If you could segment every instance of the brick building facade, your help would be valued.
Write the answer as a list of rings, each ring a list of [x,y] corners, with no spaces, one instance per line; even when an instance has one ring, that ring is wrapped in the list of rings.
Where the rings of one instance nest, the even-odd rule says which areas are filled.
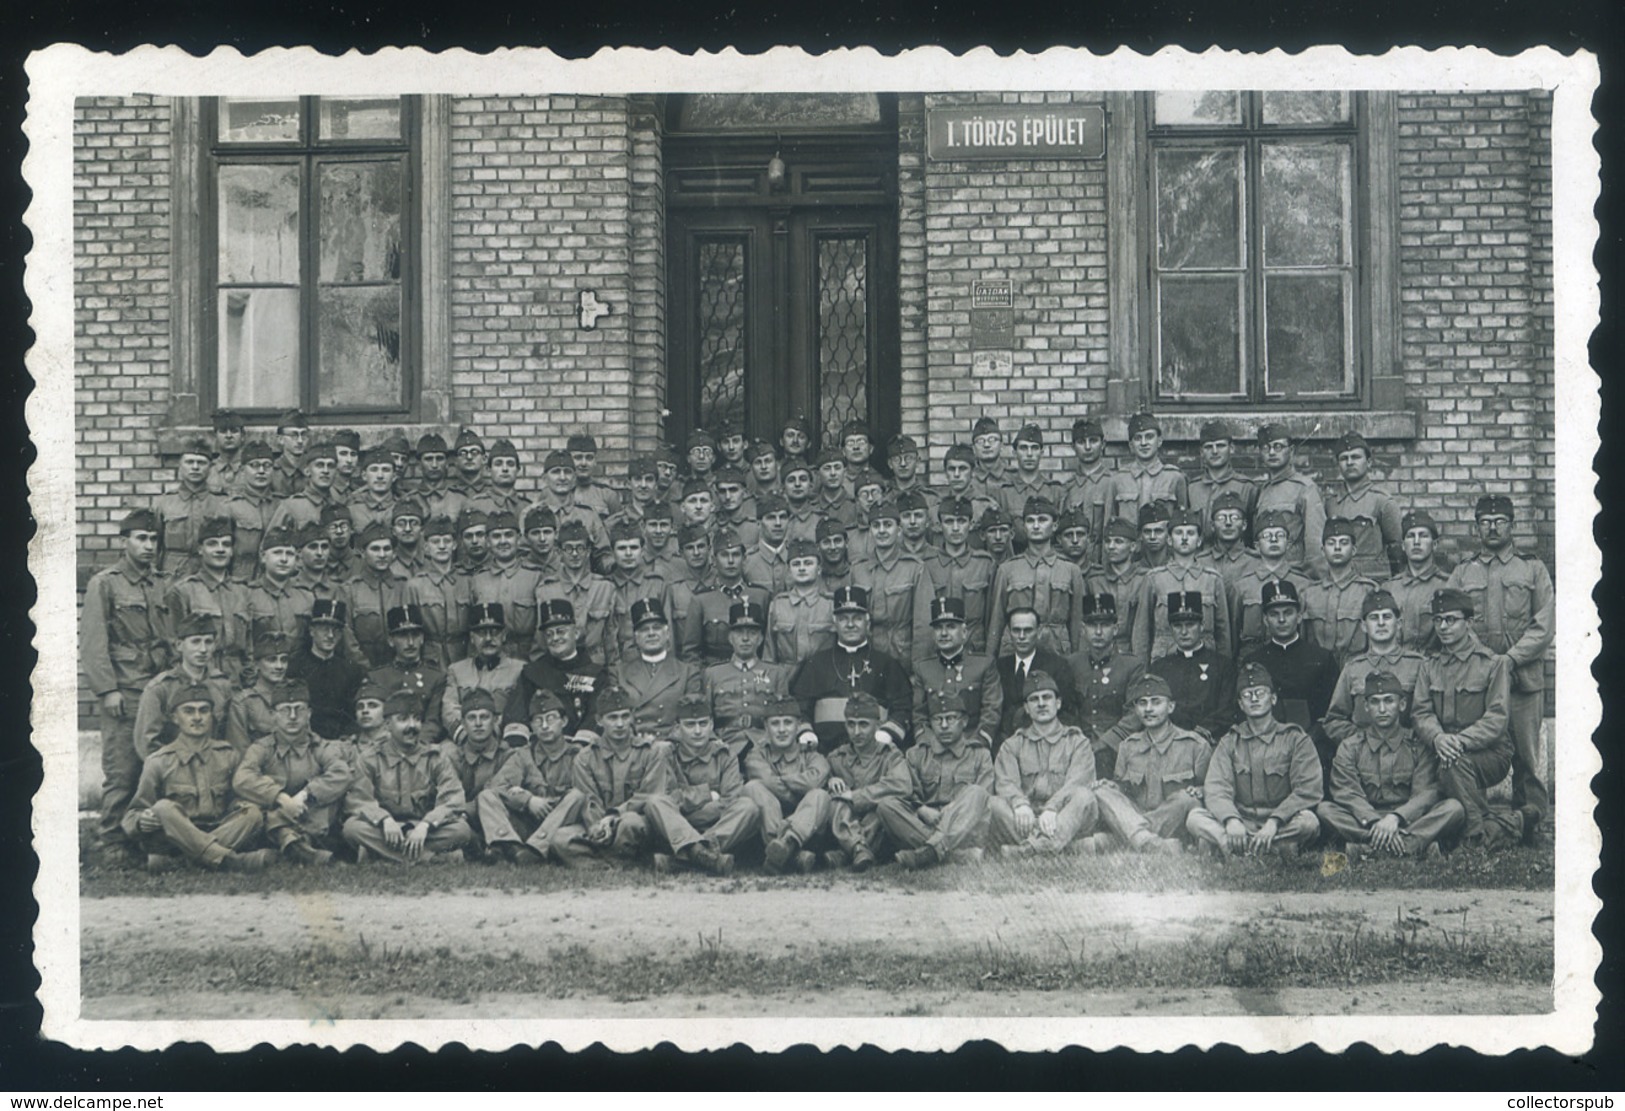
[[[811,401],[816,426],[839,390],[848,414],[922,440],[934,475],[945,450],[987,412],[1009,432],[1031,420],[1047,431],[1046,466],[1059,476],[1071,467],[1070,423],[1085,412],[1105,418],[1110,452],[1123,454],[1127,414],[1149,405],[1164,417],[1169,457],[1194,470],[1199,423],[1222,412],[1246,432],[1269,418],[1305,437],[1303,467],[1330,482],[1332,439],[1358,429],[1374,443],[1377,479],[1440,519],[1446,552],[1470,546],[1472,503],[1485,490],[1511,493],[1520,510],[1520,540],[1552,565],[1555,532],[1550,97],[1542,92],[1345,94],[1346,130],[1303,140],[1352,152],[1345,184],[1348,377],[1341,395],[1325,403],[1262,392],[1208,403],[1158,392],[1152,259],[1160,202],[1151,168],[1161,149],[1264,152],[1236,192],[1243,210],[1268,183],[1268,107],[1255,109],[1253,132],[1160,130],[1152,98],[1135,93],[903,94],[851,104],[707,105],[699,98],[637,96],[421,97],[410,107],[401,404],[388,413],[315,415],[312,422],[357,427],[369,444],[396,429],[510,437],[527,457],[521,492],[538,490],[540,457],[578,428],[598,437],[602,470],[615,479],[629,451],[646,450],[733,404],[768,439],[779,415]],[[135,96],[79,100],[74,137],[77,495],[81,584],[117,550],[116,521],[128,505],[150,503],[171,479],[177,445],[220,401],[208,315],[211,176],[225,160],[210,101]],[[954,161],[930,150],[931,117],[955,111],[1058,113],[1099,108],[1103,154]],[[798,341],[797,323],[751,306],[768,260],[802,270],[784,279],[824,335]],[[1009,282],[1010,334],[989,341],[972,310],[973,282]],[[1237,466],[1257,473],[1256,451],[1240,442]],[[251,431],[269,431],[270,413],[251,418]],[[585,327],[584,304],[608,307]],[[770,239],[788,252],[749,254]],[[846,338],[827,334],[844,312]]]

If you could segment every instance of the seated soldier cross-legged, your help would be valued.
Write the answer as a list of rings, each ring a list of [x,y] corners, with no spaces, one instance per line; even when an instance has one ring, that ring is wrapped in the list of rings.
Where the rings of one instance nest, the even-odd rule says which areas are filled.
[[[1148,675],[1134,683],[1127,695],[1140,727],[1122,741],[1112,778],[1096,781],[1094,788],[1105,830],[1082,841],[1089,850],[1100,851],[1125,846],[1138,852],[1178,853],[1189,815],[1201,805],[1203,785],[1212,753],[1211,744],[1199,733],[1176,726],[1173,720],[1176,703],[1169,683],[1159,675]]]

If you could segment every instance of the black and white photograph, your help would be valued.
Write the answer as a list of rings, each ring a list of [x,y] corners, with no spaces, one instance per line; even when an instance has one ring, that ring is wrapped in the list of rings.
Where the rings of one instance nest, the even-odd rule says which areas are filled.
[[[1015,1048],[1236,1046],[1588,1048],[1596,1012],[1595,615],[1591,479],[1598,397],[1584,342],[1596,319],[1592,59],[1537,51],[1522,57],[1156,55],[714,57],[623,50],[585,62],[390,52],[369,59],[56,50],[35,55],[29,120],[36,438],[62,446],[31,471],[40,629],[34,717],[47,777],[36,803],[44,1032],[78,1046],[524,1044],[953,1047],[978,1036]]]

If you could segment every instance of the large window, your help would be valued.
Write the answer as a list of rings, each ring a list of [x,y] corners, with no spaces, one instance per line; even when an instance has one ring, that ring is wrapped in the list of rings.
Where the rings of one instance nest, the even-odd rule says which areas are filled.
[[[1148,98],[1150,338],[1152,393],[1159,402],[1250,405],[1355,402],[1364,398],[1361,339],[1366,329],[1362,273],[1360,96],[1345,92],[1204,92],[1152,93]]]
[[[207,402],[252,413],[294,408],[335,415],[399,415],[412,410],[416,348],[416,229],[414,196],[417,124],[413,97],[309,97],[275,98],[221,98],[203,103],[206,174],[203,239],[206,358],[212,358],[212,371],[204,375]]]

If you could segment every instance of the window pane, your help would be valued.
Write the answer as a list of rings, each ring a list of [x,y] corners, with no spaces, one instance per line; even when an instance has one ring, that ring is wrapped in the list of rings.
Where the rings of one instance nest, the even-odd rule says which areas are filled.
[[[1350,259],[1352,181],[1350,148],[1342,143],[1266,144],[1263,149],[1262,194],[1265,263],[1268,267],[1341,265]]]
[[[397,139],[401,137],[402,110],[400,97],[323,98],[319,102],[319,137],[324,140]]]
[[[1332,91],[1274,91],[1263,93],[1263,120],[1265,124],[1284,125],[1317,124],[1347,122],[1350,117],[1349,93]]]
[[[299,297],[297,289],[225,289],[218,293],[218,404],[230,408],[289,408],[299,406]]]
[[[1221,277],[1164,276],[1158,282],[1158,333],[1159,395],[1168,396],[1199,394],[1233,396],[1243,393],[1242,366],[1241,278]]]
[[[1351,389],[1351,353],[1348,340],[1351,288],[1347,275],[1271,275],[1266,278],[1265,305],[1266,343],[1266,390],[1273,395],[1342,394]]]
[[[318,405],[399,408],[402,399],[401,322],[399,287],[345,288],[341,286],[322,286],[318,302]]]
[[[1239,125],[1242,117],[1241,93],[1233,91],[1211,91],[1196,91],[1159,92],[1154,94],[1154,116],[1156,125]]]
[[[276,99],[254,98],[221,98],[218,102],[218,128],[220,142],[298,142],[300,137],[300,103],[297,97]]]
[[[697,257],[698,345],[698,376],[700,384],[700,426],[713,429],[723,419],[743,425],[745,414],[746,340],[745,245],[741,240],[699,243]]]
[[[1241,211],[1243,183],[1242,149],[1164,149],[1156,152],[1156,194],[1159,268],[1168,269],[1229,268],[1241,265],[1243,252]]]
[[[319,278],[324,282],[398,281],[401,271],[402,166],[398,160],[383,162],[328,163],[319,165],[320,201],[319,223]]]
[[[847,421],[868,419],[867,392],[868,354],[867,240],[863,236],[819,238],[817,246],[819,295],[819,390],[823,444],[840,444],[840,429]]]
[[[219,167],[219,205],[218,228],[219,249],[218,280],[222,283],[296,283],[300,280],[299,219],[300,168],[294,165],[232,165]]]

